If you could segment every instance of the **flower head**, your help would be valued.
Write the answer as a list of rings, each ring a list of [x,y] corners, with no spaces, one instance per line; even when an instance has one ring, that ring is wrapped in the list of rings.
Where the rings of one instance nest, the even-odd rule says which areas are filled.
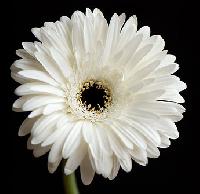
[[[65,173],[70,174],[80,166],[81,177],[84,184],[91,184],[95,172],[111,179],[116,176],[120,167],[127,172],[132,170],[132,160],[142,165],[147,165],[148,158],[157,158],[160,153],[158,148],[167,148],[170,144],[170,139],[175,139],[179,136],[175,123],[180,120],[185,109],[179,103],[185,102],[179,92],[187,87],[177,76],[171,75],[178,70],[179,66],[175,62],[175,57],[164,50],[165,43],[161,36],[155,35],[150,37],[150,28],[145,26],[137,30],[137,21],[136,16],[132,16],[125,23],[125,14],[120,15],[114,14],[109,24],[108,24],[101,11],[95,8],[93,12],[86,8],[86,14],[79,11],[74,12],[71,19],[65,16],[55,23],[49,22],[45,23],[44,27],[31,29],[40,42],[23,42],[23,49],[18,50],[17,55],[22,58],[15,61],[11,68],[12,78],[21,84],[14,92],[21,97],[13,104],[14,111],[31,111],[19,129],[19,136],[30,134],[28,141],[28,148],[33,150],[34,156],[38,157],[49,152],[48,167],[50,172],[54,172],[62,159],[67,159],[65,166]]]

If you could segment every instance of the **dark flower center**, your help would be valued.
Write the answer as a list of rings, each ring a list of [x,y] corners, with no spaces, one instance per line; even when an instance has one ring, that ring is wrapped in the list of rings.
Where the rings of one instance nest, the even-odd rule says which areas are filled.
[[[102,82],[98,81],[96,81],[90,80],[92,81],[88,81],[83,84],[80,91],[78,95],[79,96],[79,100],[83,106],[85,106],[87,110],[92,111],[98,112],[102,112],[110,105],[111,101],[110,90],[106,87],[104,86]]]

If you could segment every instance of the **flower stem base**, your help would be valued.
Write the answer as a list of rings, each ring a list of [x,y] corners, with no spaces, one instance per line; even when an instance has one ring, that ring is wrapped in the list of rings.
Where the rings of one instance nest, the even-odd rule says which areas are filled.
[[[79,192],[77,186],[76,180],[75,173],[73,173],[67,176],[64,174],[63,177],[64,186],[65,194],[79,194]]]

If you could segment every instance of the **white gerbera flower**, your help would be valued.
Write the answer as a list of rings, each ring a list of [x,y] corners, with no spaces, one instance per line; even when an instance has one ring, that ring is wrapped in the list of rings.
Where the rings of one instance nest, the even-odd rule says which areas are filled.
[[[154,158],[158,157],[160,153],[158,148],[167,148],[170,144],[169,138],[176,139],[179,134],[174,123],[180,120],[185,109],[179,103],[185,102],[179,92],[186,88],[186,84],[181,81],[178,77],[172,74],[178,70],[179,66],[175,62],[175,56],[169,54],[164,50],[165,43],[161,36],[156,35],[150,36],[150,28],[145,26],[137,30],[137,21],[136,16],[132,16],[125,23],[125,14],[120,15],[114,14],[109,25],[100,10],[96,9],[92,12],[87,8],[85,14],[77,10],[70,19],[65,16],[55,23],[48,22],[41,28],[33,28],[32,32],[41,42],[26,42],[22,44],[24,49],[18,50],[16,54],[23,59],[15,61],[11,68],[12,72],[12,78],[21,84],[14,92],[21,97],[13,105],[14,111],[32,111],[20,127],[19,132],[20,137],[31,133],[28,142],[28,148],[33,149],[33,153],[37,158],[49,151],[48,166],[50,172],[54,172],[62,159],[67,159],[65,167],[65,174],[70,174],[80,165],[81,177],[84,184],[91,184],[95,172],[111,179],[116,176],[120,167],[128,173],[132,168],[132,159],[142,165],[147,165],[147,157]]]

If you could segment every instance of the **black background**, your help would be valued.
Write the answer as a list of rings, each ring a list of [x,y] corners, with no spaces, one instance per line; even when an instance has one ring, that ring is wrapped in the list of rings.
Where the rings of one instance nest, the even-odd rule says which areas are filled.
[[[1,166],[1,171],[5,171],[3,178],[8,185],[3,193],[22,193],[33,194],[51,193],[59,194],[63,193],[61,168],[59,167],[55,174],[49,174],[47,168],[47,155],[36,159],[33,156],[31,152],[26,149],[26,137],[21,138],[17,136],[18,128],[27,115],[23,113],[14,113],[11,109],[12,104],[17,97],[12,93],[18,84],[10,79],[10,66],[14,60],[16,60],[15,50],[21,47],[21,42],[26,41],[34,41],[35,39],[30,30],[33,27],[41,27],[44,22],[50,21],[54,22],[64,15],[70,16],[76,10],[85,11],[86,6],[92,9],[96,7],[102,10],[108,21],[114,12],[120,14],[125,12],[128,17],[132,15],[137,15],[139,27],[146,25],[151,26],[151,34],[160,34],[166,40],[166,49],[172,54],[177,55],[177,61],[180,65],[180,70],[176,73],[181,79],[187,83],[188,89],[182,93],[186,101],[185,106],[187,110],[182,121],[177,124],[180,134],[180,138],[172,142],[172,145],[167,149],[161,149],[161,156],[157,159],[149,159],[149,163],[145,168],[133,162],[133,169],[129,174],[121,171],[114,181],[109,181],[96,174],[91,186],[84,186],[80,180],[79,170],[76,171],[80,193],[85,194],[94,194],[131,193],[174,193],[194,193],[198,183],[198,172],[199,168],[198,157],[199,153],[198,148],[198,110],[199,104],[195,101],[199,96],[198,76],[199,56],[196,46],[199,33],[197,18],[198,13],[195,12],[195,7],[192,2],[186,3],[173,1],[161,2],[157,3],[146,1],[131,1],[126,0],[118,1],[108,1],[80,0],[62,1],[58,0],[50,1],[27,1],[9,1],[3,13],[1,27],[1,31],[5,32],[5,36],[1,36],[1,42],[6,41],[5,47],[1,46],[3,50],[0,73],[1,85],[1,131],[7,133],[0,136],[3,144],[1,148],[1,155],[2,161],[7,163]]]

